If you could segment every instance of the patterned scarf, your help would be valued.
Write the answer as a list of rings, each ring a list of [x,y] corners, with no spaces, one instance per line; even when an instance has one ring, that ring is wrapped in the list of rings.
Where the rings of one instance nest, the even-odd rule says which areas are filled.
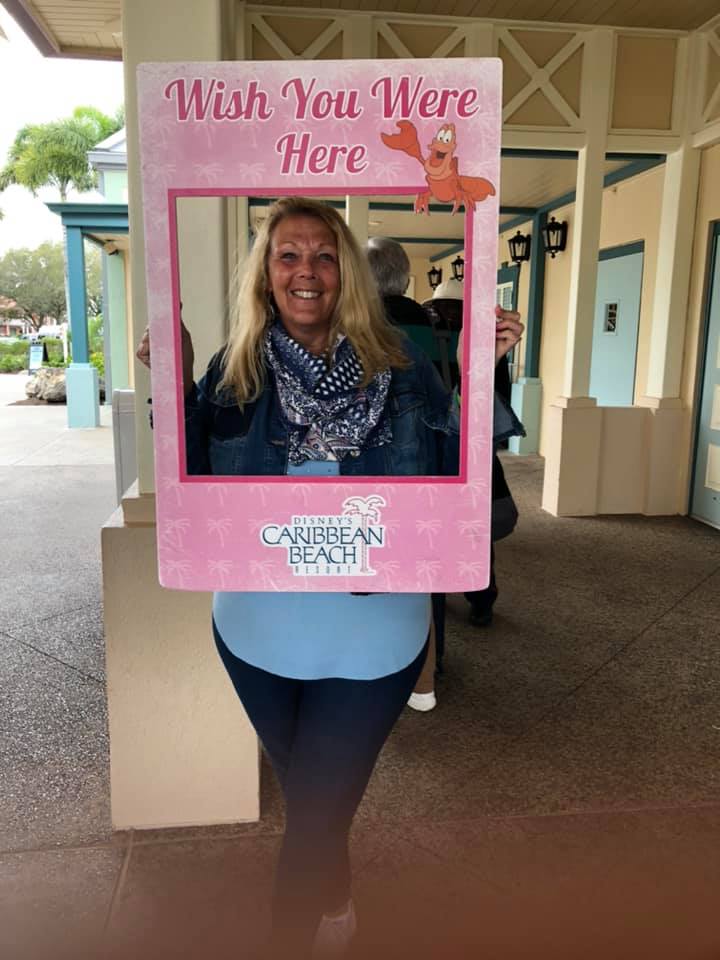
[[[324,357],[315,356],[289,336],[280,322],[276,321],[269,328],[265,337],[266,357],[275,377],[282,408],[290,426],[289,447],[289,462],[296,465],[308,460],[341,460],[347,455],[391,442],[392,436],[390,424],[384,413],[391,377],[389,368],[378,373],[364,389],[357,386],[363,375],[362,367],[349,340],[341,335],[334,346],[331,366]]]

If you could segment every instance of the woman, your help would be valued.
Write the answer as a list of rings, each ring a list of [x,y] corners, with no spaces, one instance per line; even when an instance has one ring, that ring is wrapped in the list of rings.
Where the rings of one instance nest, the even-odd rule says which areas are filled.
[[[192,343],[183,327],[183,346],[188,464],[190,473],[314,476],[453,474],[458,470],[458,409],[425,356],[387,322],[362,253],[341,217],[328,205],[301,198],[285,198],[272,206],[255,242],[240,289],[229,343],[213,358],[200,384],[192,383]],[[219,654],[280,780],[286,803],[286,828],[277,868],[273,901],[273,945],[282,956],[341,956],[355,931],[348,853],[349,829],[382,746],[407,701],[423,665],[430,619],[429,596],[416,594],[222,593],[214,595],[213,626]],[[516,315],[500,314],[497,355],[505,354],[523,331]],[[149,340],[146,333],[137,356],[149,364]]]

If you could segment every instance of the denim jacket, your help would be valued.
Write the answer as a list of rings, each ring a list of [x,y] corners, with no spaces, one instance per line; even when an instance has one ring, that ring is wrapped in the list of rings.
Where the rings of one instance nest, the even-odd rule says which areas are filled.
[[[282,411],[272,372],[266,367],[264,389],[258,399],[240,408],[232,391],[218,389],[222,368],[222,349],[213,357],[203,378],[192,389],[185,403],[185,420],[188,473],[198,475],[286,475],[288,463],[288,426]],[[342,476],[412,476],[457,475],[459,471],[459,420],[456,400],[446,389],[432,363],[418,347],[407,339],[403,346],[412,364],[404,369],[393,369],[387,404],[392,433],[392,443],[365,449],[340,461],[339,469]]]

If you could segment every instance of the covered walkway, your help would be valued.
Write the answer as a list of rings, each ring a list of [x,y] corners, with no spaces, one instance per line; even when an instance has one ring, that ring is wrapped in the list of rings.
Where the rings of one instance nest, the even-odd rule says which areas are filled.
[[[470,628],[461,597],[452,601],[445,677],[439,687],[439,706],[432,714],[405,713],[388,744],[355,824],[353,842],[360,935],[353,957],[487,958],[491,960],[637,960],[703,960],[720,955],[716,894],[720,884],[720,783],[718,778],[720,567],[716,531],[685,518],[554,518],[540,510],[543,462],[535,457],[507,459],[507,475],[523,515],[517,532],[497,549],[500,597],[491,629]],[[281,809],[271,774],[264,772],[262,818],[257,824],[112,834],[110,819],[98,528],[113,506],[114,482],[104,429],[83,432],[84,458],[72,454],[62,408],[10,407],[14,378],[1,377],[3,436],[22,439],[21,418],[57,417],[43,426],[44,452],[3,446],[0,473],[6,539],[1,593],[0,660],[3,789],[0,793],[0,955],[15,960],[75,958],[252,958],[266,930],[271,865],[281,833]]]

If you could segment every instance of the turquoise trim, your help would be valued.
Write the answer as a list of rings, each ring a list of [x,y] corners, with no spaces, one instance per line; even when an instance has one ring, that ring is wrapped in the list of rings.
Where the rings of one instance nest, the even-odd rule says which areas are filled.
[[[515,455],[524,455],[538,453],[539,441],[542,393],[542,386],[540,380],[536,378],[521,377],[512,385],[511,406],[523,423],[526,433],[524,437],[515,436],[510,438],[508,442],[508,451]]]
[[[121,253],[104,257],[107,277],[107,296],[104,306],[104,317],[106,336],[109,336],[111,385],[113,389],[126,389],[130,387],[129,372],[132,360],[129,353],[128,342],[125,272],[125,266],[123,257]],[[111,402],[112,394],[105,402]],[[106,359],[106,373],[109,365]]]
[[[497,271],[497,284],[513,283],[512,294],[512,310],[517,311],[519,291],[520,264],[509,265],[505,264]]]
[[[544,308],[544,300],[546,255],[542,241],[542,230],[548,221],[548,212],[540,212],[533,218],[530,262],[530,281],[526,327],[525,376],[530,379],[539,377],[539,364],[541,344],[542,321]]]
[[[708,352],[708,342],[712,317],[713,295],[720,296],[720,291],[715,291],[713,281],[720,252],[720,219],[710,223],[708,233],[708,247],[703,296],[702,342],[694,399],[695,412],[692,463],[689,490],[689,511],[691,515],[697,498],[695,491],[697,479],[698,455],[703,409],[702,403],[707,366]]]
[[[70,203],[46,203],[47,208],[53,213],[61,217],[62,224],[66,227],[80,228],[87,232],[108,232],[124,234],[129,233],[128,209],[127,204],[92,204]]]
[[[644,254],[645,246],[644,240],[626,244],[600,250],[599,255],[599,261],[602,262],[609,260],[637,254]]]
[[[603,189],[616,184],[661,165],[665,164],[665,156],[660,159],[654,158],[635,161],[616,171],[606,174],[603,181]],[[572,191],[539,207],[537,211],[550,213],[564,206],[574,203],[576,199],[576,191]]]
[[[465,247],[465,241],[458,240],[450,247],[439,253],[432,255],[429,259],[431,263],[439,261],[456,253],[459,253],[463,251]]]
[[[394,236],[391,238],[402,244],[431,244],[435,245],[444,243],[454,245],[461,244],[461,249],[465,242],[463,238],[413,237],[403,237]]]
[[[528,216],[523,215],[515,217],[508,221],[499,224],[499,235],[515,229],[531,221],[535,214],[535,210]]]
[[[72,338],[72,354],[74,363],[87,363],[89,359],[87,319],[87,302],[85,273],[84,242],[82,230],[78,227],[66,227],[67,280],[68,292],[68,313]]]

